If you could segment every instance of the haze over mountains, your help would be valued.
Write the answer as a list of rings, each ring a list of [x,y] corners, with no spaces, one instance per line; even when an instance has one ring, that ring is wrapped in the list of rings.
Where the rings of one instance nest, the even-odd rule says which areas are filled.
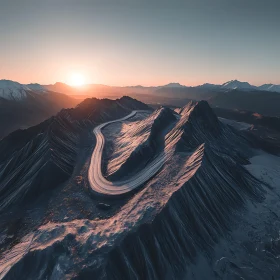
[[[190,86],[182,85],[179,83],[171,83],[160,86],[150,86],[148,87],[139,85],[137,86],[124,86],[124,87],[95,84],[87,84],[79,87],[75,87],[59,82],[48,85],[41,85],[37,83],[24,85],[17,82],[6,80],[0,80],[0,97],[9,100],[20,100],[25,98],[28,96],[28,92],[32,91],[41,94],[48,91],[63,93],[69,95],[73,95],[77,96],[81,95],[98,94],[102,96],[102,94],[120,94],[121,91],[122,94],[131,93],[143,93],[147,92],[152,93],[156,91],[172,89],[177,90],[198,89],[222,91],[238,90],[243,91],[259,91],[280,92],[280,85],[266,84],[259,86],[252,85],[247,82],[241,82],[237,80],[232,80],[220,85],[207,83],[196,86]]]
[[[200,86],[198,87],[205,88],[217,89],[234,90],[242,90],[246,91],[246,90],[250,91],[251,90],[271,91],[280,92],[280,88],[279,85],[265,84],[266,85],[256,86],[252,85],[247,82],[241,82],[237,80],[232,80],[220,85],[214,84],[209,84],[207,83]]]
[[[13,81],[5,80],[0,80],[0,139],[4,136],[17,129],[24,128],[37,124],[55,114],[63,108],[67,108],[72,107],[79,103],[76,99],[62,93],[50,91],[38,84],[24,85]]]
[[[252,85],[247,82],[241,82],[237,80],[232,80],[220,85],[216,84],[206,83],[201,85],[195,86],[191,86],[183,85],[179,83],[170,83],[165,85],[159,86],[123,86],[125,87],[103,85],[97,84],[87,84],[80,87],[75,87],[68,85],[64,83],[58,82],[54,84],[46,85],[41,85],[37,83],[24,85],[17,82],[6,80],[0,80],[0,98],[11,99],[19,100],[26,95],[25,91],[31,90],[39,92],[52,91],[63,93],[70,95],[74,95],[78,92],[88,92],[93,90],[96,91],[104,91],[112,89],[120,89],[125,90],[132,89],[136,89],[140,90],[149,89],[172,88],[201,88],[211,90],[242,90],[246,91],[255,90],[275,92],[280,92],[280,85],[270,84],[265,84],[260,86],[256,86]]]
[[[212,84],[206,83],[202,85],[194,86],[181,85],[180,83],[170,83],[165,85],[153,86],[140,86],[142,85],[134,86],[127,86],[121,87],[101,85],[93,84],[89,84],[84,86],[84,89],[80,89],[86,91],[89,87],[96,88],[109,87],[120,88],[134,88],[143,89],[148,88],[152,89],[165,88],[195,88],[216,89],[237,90],[256,90],[276,92],[280,92],[280,85],[269,84],[265,84],[260,86],[256,86],[252,85],[247,82],[243,82],[236,80],[232,80],[220,85],[216,84]],[[59,83],[57,83],[53,85],[42,85],[42,87],[47,89],[50,90],[59,90],[64,92],[65,94],[67,90],[71,92],[72,91],[67,84]]]
[[[142,101],[149,104],[159,104],[166,105],[181,106],[192,100],[207,100],[212,107],[218,107],[236,110],[245,110],[264,115],[273,116],[280,116],[279,108],[280,104],[280,86],[268,84],[257,87],[245,82],[234,80],[225,83],[221,85],[205,84],[194,87],[190,87],[176,83],[171,83],[161,86],[154,87],[132,86],[119,87],[93,84],[86,85],[79,87],[75,87],[62,83],[56,83],[52,85],[41,85],[37,83],[24,85],[17,82],[6,80],[0,80],[0,105],[1,113],[0,127],[1,129],[0,138],[17,129],[21,128],[25,128],[38,123],[56,113],[63,108],[73,107],[86,98],[92,97],[105,98],[119,98],[124,95],[129,95]]]

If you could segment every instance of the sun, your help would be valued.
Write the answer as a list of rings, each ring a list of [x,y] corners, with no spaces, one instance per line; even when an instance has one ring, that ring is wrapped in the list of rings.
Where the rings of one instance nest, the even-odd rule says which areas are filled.
[[[82,74],[76,73],[75,73],[71,75],[70,82],[71,85],[74,86],[78,87],[84,85],[85,83],[85,78]]]

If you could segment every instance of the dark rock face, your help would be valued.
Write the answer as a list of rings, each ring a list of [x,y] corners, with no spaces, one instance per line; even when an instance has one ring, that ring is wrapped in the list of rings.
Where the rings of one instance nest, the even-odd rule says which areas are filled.
[[[26,130],[15,132],[3,139],[0,143],[0,212],[3,212],[9,206],[19,202],[30,196],[34,198],[39,194],[45,190],[50,190],[69,178],[73,171],[76,161],[78,146],[80,142],[80,136],[83,131],[93,128],[95,124],[126,115],[133,109],[139,107],[139,109],[150,109],[146,105],[126,96],[116,101],[110,100],[87,99],[74,109],[64,109],[56,116],[36,126]]]
[[[140,121],[134,121],[130,127],[137,138],[137,133],[147,133],[145,141],[136,147],[112,177],[121,177],[137,171],[138,167],[159,155],[166,154],[166,161],[160,171],[140,189],[126,197],[103,197],[90,193],[85,178],[92,149],[79,149],[83,133],[90,131],[96,124],[124,116],[134,109],[144,110],[149,109],[146,105],[127,97],[115,101],[91,99],[86,100],[74,109],[62,111],[59,115],[43,124],[41,128],[33,128],[25,133],[21,143],[10,135],[10,140],[16,148],[11,148],[7,140],[0,141],[0,149],[8,151],[0,162],[1,194],[1,205],[3,213],[9,210],[24,197],[26,205],[35,199],[33,195],[37,192],[46,192],[50,186],[54,191],[49,203],[49,214],[43,214],[43,221],[31,230],[27,228],[9,243],[7,232],[15,232],[11,227],[0,231],[0,236],[5,236],[0,261],[0,274],[5,279],[98,279],[183,279],[200,257],[205,256],[210,263],[214,247],[223,239],[228,239],[234,223],[241,220],[249,202],[255,205],[262,204],[269,187],[251,174],[244,166],[253,154],[252,139],[246,135],[220,122],[206,102],[190,103],[177,114],[167,108],[162,108]],[[67,207],[70,199],[75,202],[70,205],[70,210],[64,216],[56,213]],[[274,244],[266,250],[275,254],[279,253],[278,245]],[[273,262],[266,261],[267,271],[276,271]],[[126,137],[129,129],[114,137]],[[222,279],[218,271],[214,277],[208,279]],[[82,208],[75,208],[82,203]],[[57,190],[60,183],[61,191]],[[81,152],[86,155],[81,158]]]
[[[150,137],[149,135],[148,141],[154,151],[155,151],[160,147],[161,147],[163,143],[160,143],[160,139],[159,139],[161,135],[168,126],[176,121],[176,118],[173,113],[171,109],[167,108],[162,108],[161,110],[160,108],[157,118],[155,118],[154,122],[151,128]]]
[[[51,186],[58,184],[67,178],[72,171],[75,163],[76,151],[76,146],[78,142],[78,131],[76,127],[68,121],[66,117],[61,114],[55,118],[46,131],[35,136],[32,140],[28,142],[20,149],[16,151],[7,159],[1,163],[0,181],[1,191],[0,195],[1,199],[1,213],[5,208],[22,200],[29,195],[35,196]]]
[[[233,158],[233,160],[238,161],[243,164],[248,163],[248,158],[251,157],[253,153],[252,148],[252,141],[250,137],[243,133],[238,132],[234,129],[226,125],[223,125],[218,119],[206,101],[202,101],[198,102],[190,102],[181,112],[182,116],[180,120],[169,136],[171,139],[175,138],[175,134],[180,135],[176,143],[176,149],[178,152],[191,151],[201,144],[206,143],[210,150],[211,149],[222,155],[224,154]]]
[[[197,103],[193,102],[189,104],[182,110],[181,114],[182,116],[176,127],[176,130],[182,130],[182,134],[181,139],[178,143],[178,149],[182,149],[184,145],[188,149],[192,149],[205,142],[211,142],[217,138],[222,135],[222,128],[220,123],[218,119],[206,101],[201,101]]]
[[[110,253],[108,261],[104,269],[105,279],[175,279],[186,266],[194,261],[199,251],[210,252],[213,245],[218,241],[221,236],[225,236],[230,229],[232,218],[232,213],[236,209],[242,209],[245,200],[250,198],[256,201],[262,201],[264,197],[261,182],[256,179],[239,164],[227,158],[223,158],[202,144],[192,155],[188,161],[185,174],[180,177],[180,186],[177,191],[173,193],[168,202],[158,215],[149,223],[143,224],[134,232],[125,237],[117,247]],[[193,168],[197,169],[194,175],[190,175]]]
[[[159,152],[163,150],[164,146],[164,139],[166,130],[171,124],[175,122],[176,118],[173,113],[171,109],[167,108],[160,108],[153,113],[153,122],[147,140],[137,147],[130,155],[125,162],[114,174],[110,176],[110,179],[114,180],[128,174],[132,174],[132,172],[137,172],[142,167],[150,160]]]

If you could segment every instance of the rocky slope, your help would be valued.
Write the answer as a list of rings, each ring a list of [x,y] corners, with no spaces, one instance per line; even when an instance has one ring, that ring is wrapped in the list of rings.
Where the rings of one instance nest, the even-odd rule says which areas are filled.
[[[4,139],[0,143],[0,151],[7,151],[0,162],[5,169],[1,191],[2,206],[0,276],[5,279],[203,279],[224,279],[234,279],[238,276],[248,279],[269,279],[280,276],[277,258],[279,252],[277,236],[273,235],[273,244],[266,246],[266,259],[261,251],[256,252],[259,240],[266,242],[266,237],[278,228],[272,222],[277,220],[278,214],[276,208],[272,211],[267,203],[269,194],[276,190],[273,182],[256,175],[249,161],[260,152],[248,134],[220,122],[206,102],[190,103],[176,113],[167,108],[161,108],[149,114],[141,114],[123,123],[108,125],[104,130],[104,135],[108,142],[105,147],[104,170],[112,181],[135,173],[152,158],[164,153],[166,160],[160,171],[137,191],[122,197],[99,196],[88,189],[87,173],[94,142],[89,132],[99,123],[124,116],[133,109],[146,110],[147,106],[127,97],[116,101],[104,100],[87,100],[74,109],[64,110],[56,117],[30,130],[20,143],[10,135],[9,141]],[[30,196],[38,186],[47,203],[44,207],[38,197]],[[252,205],[268,215],[261,221],[252,209]],[[51,181],[61,177],[47,172],[50,168],[65,176],[60,182]],[[20,199],[26,197],[19,215],[15,209]],[[254,262],[259,264],[257,274],[248,269]],[[49,182],[43,189],[38,182]],[[7,185],[10,180],[14,182],[11,186]],[[49,181],[41,180],[44,175]],[[13,149],[8,145],[13,142]]]
[[[36,196],[38,193],[42,193],[45,189],[50,190],[51,186],[55,186],[70,176],[75,165],[80,134],[85,130],[90,128],[97,124],[126,114],[137,106],[147,108],[147,106],[129,98],[123,98],[116,101],[92,99],[86,100],[80,104],[74,109],[64,109],[56,116],[35,127],[26,130],[14,132],[0,142],[0,149],[1,153],[0,162],[0,212],[2,212],[8,207],[23,200],[28,195]]]

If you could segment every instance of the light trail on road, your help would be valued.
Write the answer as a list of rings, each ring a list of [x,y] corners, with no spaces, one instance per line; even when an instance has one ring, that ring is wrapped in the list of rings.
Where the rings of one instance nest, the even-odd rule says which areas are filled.
[[[127,193],[135,189],[140,186],[146,182],[158,172],[163,165],[165,161],[165,156],[164,152],[160,153],[158,156],[139,172],[136,174],[132,175],[129,179],[111,182],[104,178],[102,174],[101,167],[102,154],[104,147],[105,143],[105,139],[102,133],[102,129],[106,126],[113,123],[120,122],[124,121],[134,116],[139,112],[145,112],[139,110],[137,111],[133,111],[128,115],[122,118],[101,124],[94,128],[93,132],[96,138],[96,145],[92,154],[91,159],[90,165],[88,173],[88,179],[92,190],[98,193],[106,195],[119,195]]]

